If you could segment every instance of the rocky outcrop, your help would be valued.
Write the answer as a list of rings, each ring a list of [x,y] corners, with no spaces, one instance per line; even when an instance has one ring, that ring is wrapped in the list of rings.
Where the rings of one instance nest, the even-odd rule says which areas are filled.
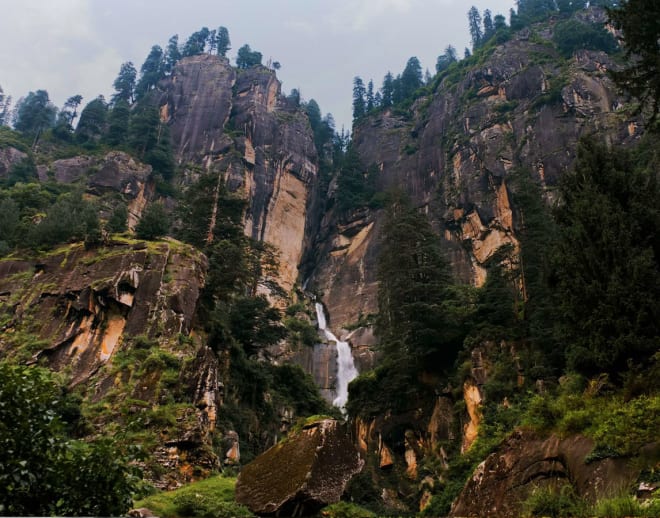
[[[37,166],[37,170],[40,181],[45,182],[51,180],[61,183],[73,183],[83,181],[88,195],[99,197],[106,193],[114,192],[119,194],[126,202],[128,209],[128,228],[133,229],[141,217],[142,212],[153,195],[154,186],[151,180],[152,167],[137,161],[127,153],[119,151],[112,151],[101,157],[93,156],[80,156],[64,159],[56,160],[46,165]],[[102,206],[102,215],[108,215],[111,211],[112,207]]]
[[[171,126],[173,144],[180,162],[188,168],[188,181],[193,181],[198,174],[221,174],[231,192],[240,193],[248,203],[245,218],[245,233],[253,238],[272,245],[279,260],[277,270],[264,276],[260,291],[273,299],[277,299],[278,285],[287,295],[298,281],[298,268],[311,223],[308,217],[311,195],[315,188],[317,169],[317,160],[313,137],[306,115],[281,95],[281,86],[273,71],[261,66],[235,71],[226,59],[216,56],[204,55],[185,58],[178,63],[171,77],[160,83],[163,94],[160,100],[161,118]]]
[[[9,174],[10,169],[13,165],[18,163],[28,157],[27,154],[13,147],[12,146],[0,148],[0,179],[6,178]]]
[[[306,425],[300,432],[294,434],[267,451],[242,469],[236,485],[236,500],[250,508],[255,513],[261,515],[296,516],[310,516],[326,505],[338,502],[349,480],[362,469],[363,462],[353,446],[346,427],[337,421],[326,419]]]
[[[485,282],[489,263],[498,250],[506,250],[514,265],[519,249],[517,233],[523,221],[515,200],[515,173],[531,177],[543,186],[548,199],[552,199],[552,189],[563,172],[572,168],[580,136],[596,133],[610,143],[629,143],[639,138],[640,126],[622,110],[623,102],[607,75],[607,70],[616,66],[605,53],[594,51],[580,51],[566,61],[552,45],[552,30],[544,28],[533,38],[520,36],[498,46],[478,64],[448,74],[433,93],[416,101],[407,113],[386,111],[363,118],[354,128],[353,143],[365,168],[377,167],[377,189],[402,188],[409,194],[417,207],[429,216],[458,280],[480,286]],[[310,288],[322,295],[323,301],[333,319],[333,329],[355,323],[359,316],[376,312],[376,280],[379,226],[382,222],[382,211],[364,209],[339,219],[331,214],[327,215],[322,225],[320,249]]]
[[[592,440],[582,436],[571,436],[563,439],[555,435],[545,438],[529,432],[519,431],[510,436],[498,449],[479,465],[452,507],[450,516],[463,517],[508,517],[521,515],[523,502],[534,489],[549,487],[561,488],[565,485],[570,485],[578,496],[592,502],[599,498],[615,495],[629,488],[639,475],[639,471],[628,459],[608,458],[587,463],[586,458],[595,445]]]
[[[192,248],[174,241],[148,244],[143,242],[115,241],[106,247],[88,250],[81,243],[65,246],[36,258],[17,259],[13,258],[0,261],[0,311],[2,326],[0,348],[5,356],[26,355],[20,337],[28,333],[43,344],[31,351],[33,361],[44,360],[56,370],[67,368],[70,372],[72,385],[84,382],[113,356],[126,338],[140,335],[172,341],[179,334],[189,334],[199,294],[205,279],[206,259]]]

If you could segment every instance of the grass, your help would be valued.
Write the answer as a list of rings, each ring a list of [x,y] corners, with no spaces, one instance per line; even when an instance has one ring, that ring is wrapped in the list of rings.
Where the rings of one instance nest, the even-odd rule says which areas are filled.
[[[162,518],[182,518],[186,516],[222,516],[222,509],[229,510],[234,506],[235,516],[252,516],[247,510],[241,506],[234,505],[236,479],[219,476],[215,476],[204,480],[187,485],[177,490],[155,494],[134,502],[134,508],[146,507]],[[214,507],[219,512],[212,512]],[[233,506],[221,504],[234,504]]]

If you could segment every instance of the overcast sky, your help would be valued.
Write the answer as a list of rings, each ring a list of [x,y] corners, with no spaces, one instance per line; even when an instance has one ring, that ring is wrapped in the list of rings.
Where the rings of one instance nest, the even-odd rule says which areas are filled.
[[[337,122],[337,130],[343,124],[350,129],[352,78],[359,74],[366,82],[373,77],[376,88],[381,85],[383,75],[389,70],[396,74],[402,71],[408,58],[417,55],[423,67],[434,71],[435,60],[448,44],[455,45],[461,56],[469,41],[466,14],[471,5],[507,16],[515,0],[140,0],[2,0],[0,19],[0,86],[16,100],[30,91],[45,88],[58,108],[71,95],[82,94],[84,104],[100,94],[110,97],[113,83],[122,62],[133,61],[138,70],[154,43],[165,47],[170,36],[178,34],[182,43],[193,32],[204,26],[214,29],[222,25],[229,29],[233,49],[229,53],[232,63],[239,47],[246,43],[263,54],[265,62],[270,58],[283,64],[278,74],[285,93],[297,87],[305,100],[316,99],[324,113],[331,112]]]

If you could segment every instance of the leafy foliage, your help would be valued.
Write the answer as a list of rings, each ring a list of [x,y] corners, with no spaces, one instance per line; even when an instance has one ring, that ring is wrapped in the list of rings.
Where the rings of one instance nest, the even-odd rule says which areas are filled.
[[[126,457],[109,442],[84,443],[70,439],[67,435],[63,415],[67,404],[62,391],[49,371],[38,368],[15,366],[0,362],[0,483],[4,488],[0,496],[0,513],[12,515],[121,515],[129,509],[136,480],[128,467]]]
[[[609,53],[614,52],[617,48],[617,43],[613,36],[603,27],[585,24],[575,19],[570,19],[559,23],[554,27],[553,40],[562,54],[566,57],[570,57],[575,51],[580,49],[599,50]]]
[[[157,202],[149,205],[145,210],[135,229],[137,238],[141,239],[154,240],[163,236],[169,231],[170,225],[169,217],[162,203]]]

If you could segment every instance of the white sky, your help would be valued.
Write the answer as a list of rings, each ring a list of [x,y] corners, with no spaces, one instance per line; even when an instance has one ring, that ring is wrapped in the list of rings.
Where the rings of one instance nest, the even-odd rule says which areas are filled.
[[[0,0],[0,86],[15,100],[31,91],[45,88],[58,108],[72,95],[83,94],[83,105],[100,94],[110,97],[113,83],[122,62],[133,61],[138,70],[154,43],[165,47],[170,36],[178,33],[181,44],[193,32],[204,26],[214,29],[221,25],[228,27],[233,49],[228,53],[233,62],[237,49],[245,43],[264,54],[264,64],[269,58],[282,63],[279,73],[285,94],[293,88],[299,88],[304,99],[316,99],[324,113],[332,112],[339,130],[343,124],[350,129],[353,76],[359,75],[367,82],[372,77],[376,88],[380,87],[384,74],[389,70],[396,74],[402,71],[408,58],[415,55],[433,73],[436,58],[448,44],[454,45],[462,57],[464,47],[469,46],[467,12],[471,5],[507,16],[515,0],[121,0]]]

